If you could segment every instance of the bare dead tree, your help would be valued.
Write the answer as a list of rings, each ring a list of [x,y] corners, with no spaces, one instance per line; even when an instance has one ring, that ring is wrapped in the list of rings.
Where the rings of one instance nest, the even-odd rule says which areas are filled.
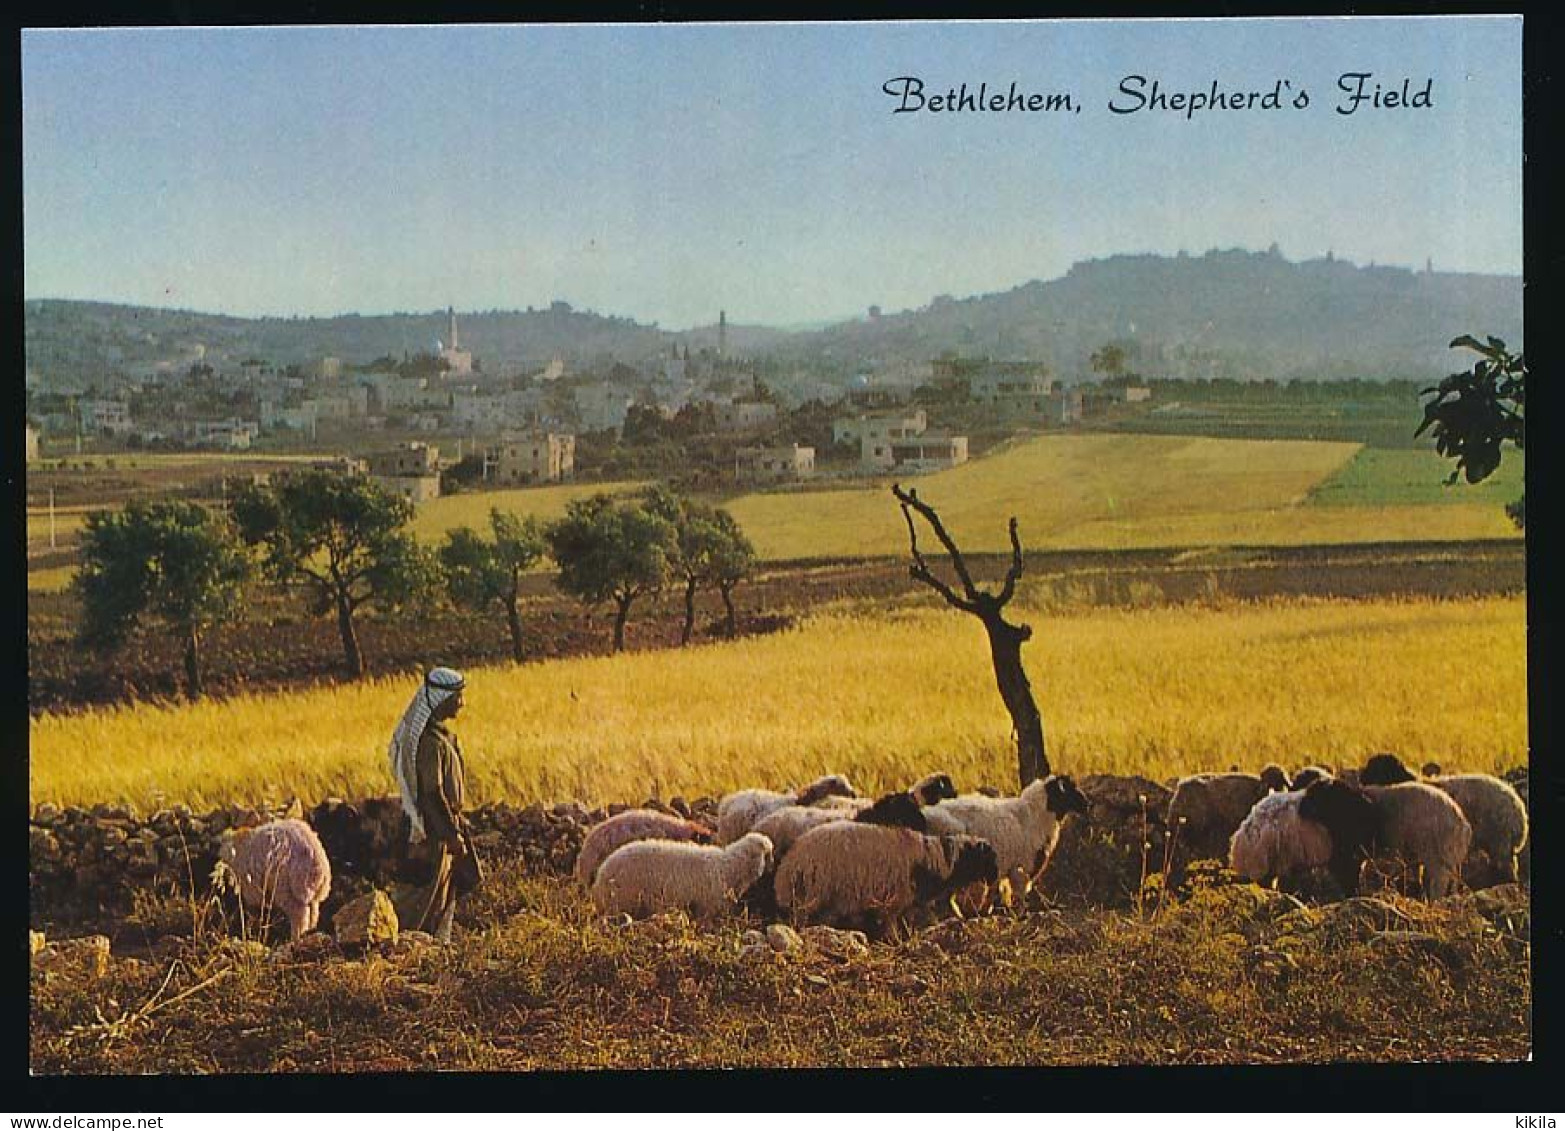
[[[1046,753],[1042,723],[1021,658],[1021,646],[1033,636],[1031,626],[1008,622],[1003,612],[1013,596],[1024,565],[1015,516],[1008,522],[1012,559],[999,592],[990,593],[975,586],[963,556],[932,506],[918,498],[916,489],[903,490],[898,483],[891,488],[907,523],[913,560],[909,575],[937,592],[949,605],[978,618],[987,632],[998,689],[1011,717],[1016,737],[1020,783],[1022,787],[1051,773]],[[962,590],[959,594],[931,571],[919,548],[913,511],[924,518],[948,554]]]

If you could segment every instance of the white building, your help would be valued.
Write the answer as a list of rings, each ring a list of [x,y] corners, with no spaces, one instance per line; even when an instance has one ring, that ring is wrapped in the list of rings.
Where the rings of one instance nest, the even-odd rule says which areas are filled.
[[[81,400],[78,405],[82,431],[87,434],[104,434],[117,436],[129,434],[134,428],[128,406],[124,401],[104,399]]]
[[[767,448],[741,448],[736,453],[736,478],[741,480],[768,481],[809,478],[815,472],[815,452],[813,447],[802,447],[796,443],[787,447]]]
[[[916,472],[936,471],[956,466],[968,460],[968,437],[936,433],[925,433],[921,435],[889,441],[891,464],[895,469]]]
[[[716,404],[715,409],[715,420],[719,430],[727,432],[743,432],[759,429],[775,421],[777,417],[777,406],[766,402],[735,402],[728,404]]]
[[[508,438],[491,450],[486,456],[487,477],[494,483],[508,485],[563,481],[573,476],[575,435],[546,432],[532,435]]]

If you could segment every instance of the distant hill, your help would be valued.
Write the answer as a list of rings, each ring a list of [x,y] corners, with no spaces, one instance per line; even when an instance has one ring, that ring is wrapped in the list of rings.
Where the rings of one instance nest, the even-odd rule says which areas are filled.
[[[939,297],[925,308],[839,323],[811,332],[729,324],[728,351],[838,372],[881,363],[925,362],[944,353],[1045,361],[1066,378],[1087,375],[1090,354],[1111,341],[1128,347],[1130,368],[1151,377],[1426,379],[1441,376],[1458,363],[1445,346],[1458,333],[1495,334],[1516,347],[1522,343],[1522,285],[1520,277],[1421,272],[1328,259],[1292,263],[1277,253],[1236,250],[1185,256],[1124,255],[1078,263],[1062,278],[966,299]],[[43,387],[88,381],[116,371],[131,372],[161,363],[183,368],[199,357],[219,366],[256,358],[282,365],[333,355],[353,364],[428,350],[448,331],[445,311],[367,316],[257,319],[67,300],[30,300],[25,304],[27,365]],[[679,332],[557,304],[548,310],[458,313],[460,341],[490,372],[545,362],[557,354],[579,364],[610,356],[632,362],[665,353],[675,342],[696,349],[718,345],[716,324]]]
[[[1456,361],[1446,345],[1460,333],[1493,334],[1518,347],[1522,340],[1522,283],[1520,277],[1418,272],[1389,267],[1360,267],[1334,258],[1292,263],[1277,253],[1236,250],[1184,256],[1125,255],[1078,263],[1062,278],[966,299],[940,298],[920,309],[840,324],[814,334],[795,335],[779,345],[778,352],[794,357],[827,356],[840,360],[925,361],[947,350],[961,354],[1046,361],[1065,378],[1086,374],[1091,353],[1110,341],[1132,346],[1130,365],[1148,376],[1225,376],[1240,379],[1354,377],[1370,379],[1436,377],[1451,371]]]

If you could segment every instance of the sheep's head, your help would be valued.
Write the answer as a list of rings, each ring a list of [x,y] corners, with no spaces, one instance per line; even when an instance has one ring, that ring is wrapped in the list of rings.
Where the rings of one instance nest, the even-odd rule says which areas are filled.
[[[813,805],[830,796],[857,797],[856,791],[843,775],[832,774],[820,778],[799,789],[796,794],[796,804],[803,806]]]
[[[906,828],[922,833],[927,831],[927,823],[919,802],[911,793],[899,792],[883,796],[866,809],[855,815],[854,820],[860,823]]]
[[[1288,790],[1289,784],[1287,773],[1283,767],[1275,763],[1268,763],[1262,769],[1259,775],[1262,785],[1269,791],[1283,792]]]
[[[976,838],[961,836],[948,836],[940,838],[945,849],[947,861],[947,884],[953,888],[976,882],[993,883],[999,879],[998,861],[995,848],[989,842]]]
[[[1089,810],[1089,801],[1068,775],[1055,775],[1046,780],[1045,790],[1048,810],[1059,820],[1071,813],[1079,813],[1085,818]]]
[[[1430,761],[1425,763],[1421,769],[1421,773],[1425,778],[1439,776],[1442,772],[1442,767],[1438,762]]]
[[[363,819],[360,809],[353,804],[334,798],[323,802],[310,812],[309,821],[333,865],[349,870],[357,868],[361,862],[367,838],[363,828]]]
[[[1368,759],[1360,774],[1360,784],[1367,786],[1389,785],[1416,780],[1414,775],[1395,753],[1377,753]]]
[[[953,781],[947,773],[935,773],[926,776],[914,785],[909,792],[920,805],[933,805],[944,799],[954,799],[957,795]]]
[[[1299,818],[1313,821],[1325,828],[1332,838],[1334,855],[1346,857],[1360,854],[1375,841],[1378,827],[1378,810],[1370,796],[1360,788],[1336,779],[1329,778],[1312,783],[1305,791],[1299,805]]]
[[[747,882],[745,887],[771,870],[774,858],[774,848],[772,840],[764,834],[750,831],[731,846],[741,858],[747,861],[749,866],[745,869]]]
[[[1290,786],[1292,791],[1303,791],[1315,782],[1332,778],[1332,774],[1323,767],[1311,765],[1301,769],[1293,779]]]
[[[219,839],[218,861],[232,869],[237,857],[238,849],[242,841],[250,835],[251,829],[230,829],[224,831]]]

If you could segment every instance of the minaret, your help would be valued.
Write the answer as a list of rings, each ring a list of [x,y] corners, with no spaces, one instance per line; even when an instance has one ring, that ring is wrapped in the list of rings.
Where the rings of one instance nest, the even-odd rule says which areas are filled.
[[[448,308],[448,332],[447,349],[454,351],[459,349],[459,345],[456,318],[454,311],[454,306]]]
[[[720,310],[719,332],[718,353],[719,357],[726,357],[726,310]]]

